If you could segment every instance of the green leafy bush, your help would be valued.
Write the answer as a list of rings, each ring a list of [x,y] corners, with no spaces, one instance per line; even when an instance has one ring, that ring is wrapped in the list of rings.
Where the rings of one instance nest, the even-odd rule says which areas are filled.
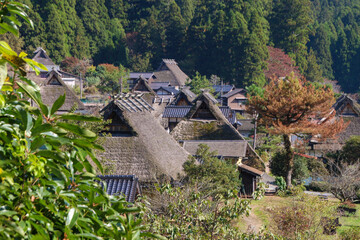
[[[230,190],[238,190],[240,186],[239,172],[238,173],[235,165],[226,162],[215,157],[218,154],[215,152],[210,152],[210,148],[206,145],[200,144],[196,154],[197,156],[196,158],[192,157],[191,159],[184,163],[184,170],[187,176],[185,180],[189,182],[207,182],[208,186],[207,191],[210,191],[212,195],[220,193],[225,194]]]
[[[102,172],[102,167],[93,152],[94,148],[102,151],[102,147],[95,143],[97,136],[94,132],[63,120],[96,122],[101,120],[94,117],[71,114],[56,115],[57,110],[65,103],[65,95],[59,97],[52,106],[46,106],[42,101],[39,87],[33,82],[25,77],[25,70],[26,63],[36,71],[40,72],[35,67],[44,69],[44,66],[26,58],[26,53],[17,54],[4,42],[0,42],[0,90],[0,230],[0,239],[139,239],[145,236],[158,237],[144,231],[141,219],[133,217],[142,210],[136,206],[130,206],[123,197],[108,196],[96,181],[96,171],[90,161]],[[13,1],[7,1],[10,7],[5,15],[12,16],[12,11],[23,17],[27,16],[18,6],[26,7]],[[10,63],[15,70],[11,77],[7,77],[7,68],[6,63]],[[35,103],[36,107],[30,106],[30,100]]]

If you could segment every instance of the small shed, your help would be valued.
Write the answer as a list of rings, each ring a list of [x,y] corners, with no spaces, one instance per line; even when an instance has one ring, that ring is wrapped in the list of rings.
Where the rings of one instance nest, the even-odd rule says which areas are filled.
[[[252,197],[252,195],[255,191],[258,183],[260,182],[261,178],[264,174],[265,173],[261,171],[254,168],[241,163],[241,164],[238,165],[238,169],[240,173],[240,177],[242,180],[242,187],[240,191],[241,196],[250,197]]]
[[[100,184],[103,189],[106,184],[106,190],[107,194],[112,195],[119,195],[123,194],[124,195],[127,202],[134,202],[137,196],[141,195],[141,189],[140,187],[138,178],[134,175],[100,175],[98,176],[101,180]]]

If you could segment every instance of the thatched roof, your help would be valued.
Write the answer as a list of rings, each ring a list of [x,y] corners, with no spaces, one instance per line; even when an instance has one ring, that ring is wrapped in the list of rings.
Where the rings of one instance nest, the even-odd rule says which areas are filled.
[[[154,95],[156,94],[152,88],[151,88],[146,79],[143,75],[139,75],[141,76],[137,79],[135,84],[132,90],[130,91],[135,92],[146,92],[150,93]]]
[[[180,69],[177,63],[174,59],[163,59],[157,71],[154,72],[154,82],[169,82],[171,86],[179,86],[181,87],[185,85],[188,80],[190,80],[188,76]]]
[[[345,121],[350,121],[350,123],[346,129],[342,132],[338,134],[338,138],[336,139],[328,139],[320,143],[312,142],[313,149],[316,150],[324,152],[329,152],[341,150],[342,146],[343,147],[347,140],[349,140],[351,136],[360,136],[360,117],[347,117],[349,118],[345,118],[344,117]]]
[[[217,105],[216,106],[210,97],[208,92],[204,92],[199,95],[191,108],[183,120],[175,127],[171,133],[176,140],[244,140],[243,136],[235,129],[225,117]]]
[[[100,175],[98,176],[101,180],[100,184],[103,188],[105,184],[106,186],[106,190],[107,194],[112,195],[124,195],[127,202],[134,202],[136,197],[136,196],[141,194],[141,190],[138,179],[135,175]]]
[[[191,91],[190,92],[190,87],[183,87],[180,91],[175,97],[175,98],[171,103],[171,105],[184,105],[182,104],[188,105],[192,105],[192,103],[196,97],[196,94]]]
[[[348,115],[343,111],[349,106],[353,113],[359,117],[360,117],[360,105],[356,100],[352,98],[348,95],[347,94],[343,94],[343,95],[339,97],[333,107],[335,110],[337,115]]]
[[[209,96],[209,92],[202,92],[196,100],[194,104],[184,119],[179,122],[170,134],[178,141],[183,140],[241,140],[245,141],[244,137],[238,132],[226,118],[218,107]],[[251,146],[248,143],[247,152],[249,160],[246,164],[263,169],[263,161]]]
[[[99,156],[109,160],[113,164],[111,167],[116,174],[125,174],[123,175],[136,174],[141,182],[154,182],[163,179],[177,179],[178,174],[182,174],[182,165],[188,159],[188,154],[165,130],[150,112],[150,107],[143,103],[146,102],[141,99],[141,95],[133,95],[124,99],[126,95],[123,95],[109,103],[103,110],[105,121],[115,114],[121,119],[123,123],[128,125],[135,134],[130,136],[106,137],[104,144],[105,152],[99,153]]]
[[[62,111],[68,111],[72,110],[72,108],[76,105],[78,110],[82,110],[85,109],[84,105],[78,98],[74,92],[65,84],[61,78],[60,74],[57,71],[53,70],[49,73],[49,75],[43,84],[40,88],[41,93],[43,102],[45,105],[52,106],[54,103],[59,97],[65,93],[66,97],[64,105],[59,109],[60,113]]]
[[[218,155],[219,156],[227,157],[240,158],[244,158],[246,157],[247,147],[248,145],[246,141],[242,140],[188,140],[183,142],[183,146],[186,151],[193,155],[196,155],[197,149],[198,149],[200,144],[204,144],[208,146],[209,146],[211,152],[216,151]]]
[[[39,47],[34,51],[34,57],[31,59],[37,62],[42,64],[47,67],[48,71],[51,71],[52,69],[59,70],[59,66],[54,63],[43,48]],[[43,70],[41,69],[41,71],[45,71]]]

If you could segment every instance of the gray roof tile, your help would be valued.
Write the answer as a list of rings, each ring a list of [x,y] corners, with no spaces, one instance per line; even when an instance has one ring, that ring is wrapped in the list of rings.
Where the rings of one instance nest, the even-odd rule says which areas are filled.
[[[138,192],[140,195],[140,190],[138,178],[135,177],[135,175],[99,175],[98,177],[102,180],[100,183],[103,188],[105,184],[106,186],[106,192],[110,195],[119,195],[123,194],[125,197],[126,201],[130,202],[134,202],[137,194]]]

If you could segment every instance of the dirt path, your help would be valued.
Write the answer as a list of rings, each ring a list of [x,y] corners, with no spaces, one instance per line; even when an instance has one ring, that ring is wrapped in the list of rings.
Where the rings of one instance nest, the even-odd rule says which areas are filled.
[[[247,216],[242,217],[242,221],[244,221],[244,225],[246,226],[246,230],[248,233],[252,232],[257,233],[260,229],[262,226],[262,221],[251,211],[249,216],[245,217]]]

